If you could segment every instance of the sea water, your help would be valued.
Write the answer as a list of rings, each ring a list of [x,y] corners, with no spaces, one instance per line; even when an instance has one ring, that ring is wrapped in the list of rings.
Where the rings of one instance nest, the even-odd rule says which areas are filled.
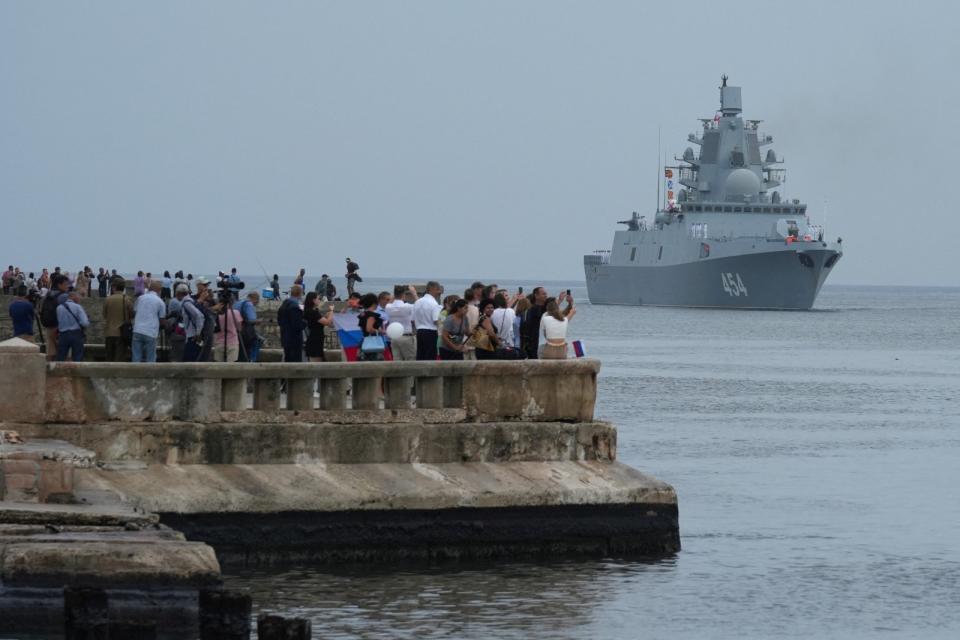
[[[736,311],[579,305],[569,336],[583,340],[588,355],[602,360],[597,415],[617,425],[619,459],[674,485],[679,495],[682,552],[654,562],[617,559],[353,566],[232,572],[227,586],[251,588],[256,610],[311,618],[318,638],[811,638],[960,638],[960,289],[827,286],[811,312]],[[370,281],[363,290],[381,290],[390,282]],[[571,287],[576,298],[586,300],[583,285]],[[450,280],[447,293],[469,284]],[[551,294],[568,285],[550,282]]]

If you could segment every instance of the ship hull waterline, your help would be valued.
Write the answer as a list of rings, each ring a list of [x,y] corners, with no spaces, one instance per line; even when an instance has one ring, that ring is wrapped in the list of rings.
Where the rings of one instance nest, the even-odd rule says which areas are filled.
[[[740,309],[793,310],[810,310],[824,282],[843,253],[833,249],[810,248],[801,250],[781,250],[702,259],[698,261],[659,266],[621,266],[602,263],[593,256],[585,256],[585,273],[589,299],[592,304]],[[800,253],[808,257],[808,264],[801,263]]]

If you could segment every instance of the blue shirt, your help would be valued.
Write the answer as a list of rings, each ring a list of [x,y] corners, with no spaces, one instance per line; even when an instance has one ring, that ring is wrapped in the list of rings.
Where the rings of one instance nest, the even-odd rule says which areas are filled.
[[[158,337],[160,326],[159,322],[166,316],[166,303],[153,291],[149,291],[138,298],[134,306],[134,315],[133,332],[152,338]]]
[[[67,299],[59,304],[57,308],[58,329],[61,332],[76,330],[89,326],[89,321],[86,313],[82,306],[71,300]]]
[[[257,318],[255,305],[249,300],[242,300],[234,304],[234,309],[240,311],[243,319],[249,322],[256,321]]]
[[[33,335],[33,324],[35,312],[32,304],[26,300],[16,299],[9,305],[9,312],[13,325],[13,331],[14,337],[21,335]]]

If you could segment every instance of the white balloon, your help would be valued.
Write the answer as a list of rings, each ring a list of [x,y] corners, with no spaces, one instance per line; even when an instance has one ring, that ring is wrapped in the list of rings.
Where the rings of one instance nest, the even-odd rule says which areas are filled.
[[[394,322],[389,324],[386,330],[386,334],[391,340],[395,340],[403,336],[404,332],[403,326],[398,322]]]

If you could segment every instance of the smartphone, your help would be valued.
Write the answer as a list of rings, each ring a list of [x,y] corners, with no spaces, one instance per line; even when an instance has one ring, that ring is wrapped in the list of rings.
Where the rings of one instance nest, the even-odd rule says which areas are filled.
[[[567,296],[571,296],[571,291],[572,290],[568,289],[566,291]]]
[[[523,287],[521,286],[522,287],[518,287],[518,293],[523,293]]]

